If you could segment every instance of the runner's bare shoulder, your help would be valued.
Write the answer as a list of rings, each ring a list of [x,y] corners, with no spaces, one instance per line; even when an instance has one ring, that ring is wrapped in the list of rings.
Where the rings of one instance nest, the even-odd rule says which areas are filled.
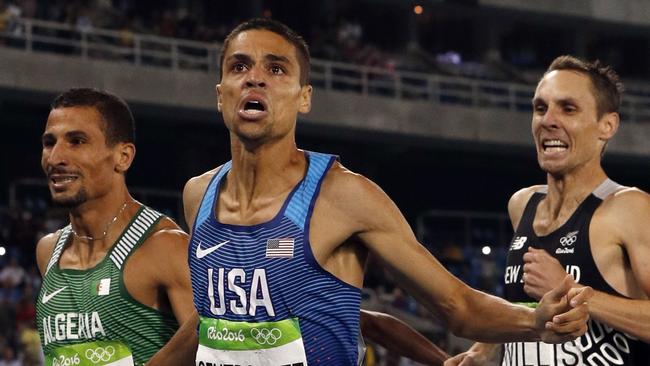
[[[56,243],[60,235],[62,230],[57,230],[57,231],[46,235],[39,240],[36,247],[36,256],[38,268],[42,275],[44,275],[46,267],[51,257]]]

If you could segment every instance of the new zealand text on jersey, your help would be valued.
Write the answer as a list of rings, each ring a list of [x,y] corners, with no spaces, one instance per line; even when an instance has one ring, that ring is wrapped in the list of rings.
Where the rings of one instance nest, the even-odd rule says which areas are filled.
[[[507,266],[505,272],[504,280],[506,284],[523,283],[523,272],[521,271],[522,267],[521,265],[517,265],[513,266]],[[581,270],[579,266],[575,265],[566,265],[565,269],[568,274],[571,274],[576,282],[579,282],[581,278]],[[519,275],[522,274],[522,276]]]
[[[224,315],[229,309],[233,314],[255,316],[258,307],[264,307],[269,316],[275,316],[275,313],[270,294],[265,269],[255,268],[249,282],[245,270],[241,268],[234,268],[230,270],[226,277],[224,268],[219,268],[215,277],[215,269],[211,268],[207,269],[208,281],[208,294],[210,301],[210,310],[213,315]],[[237,299],[231,299],[226,304],[226,297],[234,297]],[[227,291],[230,296],[226,296],[226,282],[227,284]],[[217,293],[215,297],[215,281]],[[249,289],[248,294],[246,289]]]
[[[93,339],[100,335],[105,337],[105,334],[100,317],[98,312],[86,313],[60,313],[53,316],[47,316],[43,318],[43,327],[44,345],[58,341]]]

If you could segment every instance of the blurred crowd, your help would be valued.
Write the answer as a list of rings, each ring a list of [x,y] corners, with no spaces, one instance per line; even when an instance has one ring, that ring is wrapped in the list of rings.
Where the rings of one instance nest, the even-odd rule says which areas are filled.
[[[41,287],[41,277],[36,264],[35,249],[37,241],[45,234],[56,230],[64,225],[64,216],[62,211],[48,208],[47,202],[43,198],[21,200],[14,208],[0,207],[0,350],[1,354],[0,366],[35,365],[43,365],[39,337],[35,322],[36,315],[35,304]]]
[[[97,28],[156,35],[166,37],[190,39],[209,42],[222,40],[229,28],[232,24],[221,24],[213,27],[199,22],[185,10],[179,9],[154,7],[146,10],[136,6],[136,2],[125,0],[120,1],[102,0],[56,0],[52,1],[34,0],[0,0],[0,30],[13,18],[19,17],[52,21],[73,25],[79,30],[89,30]]]
[[[51,1],[37,0],[0,0],[0,33],[21,32],[20,28],[12,25],[12,21],[21,17],[59,22],[74,26],[77,30],[108,29],[120,32],[121,46],[130,46],[134,34],[144,34],[206,42],[221,42],[232,28],[242,20],[235,16],[226,21],[213,22],[207,20],[199,14],[194,14],[185,7],[177,5],[172,6],[163,4],[159,6],[127,0],[74,0],[70,1],[58,0]],[[303,33],[309,44],[313,57],[329,60],[356,64],[381,69],[386,71],[403,70],[494,80],[522,80],[526,76],[506,64],[497,61],[475,62],[463,59],[461,53],[451,50],[438,54],[433,54],[414,43],[405,44],[400,49],[370,42],[364,34],[364,26],[360,21],[344,17],[312,26]],[[7,42],[0,37],[0,45]]]

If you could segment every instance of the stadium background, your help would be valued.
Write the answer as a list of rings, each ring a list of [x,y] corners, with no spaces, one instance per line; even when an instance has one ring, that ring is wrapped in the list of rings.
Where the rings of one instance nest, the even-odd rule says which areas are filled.
[[[253,16],[270,16],[286,23],[305,36],[313,51],[314,111],[298,120],[297,138],[300,148],[339,154],[345,165],[377,182],[400,207],[423,243],[454,273],[473,286],[500,295],[504,259],[511,232],[504,212],[509,196],[520,187],[544,182],[544,176],[538,169],[530,135],[530,102],[536,81],[553,57],[568,53],[614,65],[627,85],[621,129],[603,161],[607,172],[618,182],[649,190],[650,81],[650,3],[631,0],[530,1],[522,0],[359,0],[343,1],[251,0],[228,2],[201,0],[167,1],[105,0],[46,1],[40,0],[0,0],[0,125],[2,129],[0,171],[0,347],[4,360],[18,359],[19,364],[33,364],[38,342],[33,330],[34,302],[40,283],[34,260],[34,245],[42,235],[66,224],[65,214],[50,205],[40,165],[40,138],[53,96],[72,86],[95,86],[120,94],[131,104],[137,123],[137,158],[128,175],[128,183],[137,198],[182,222],[180,192],[186,180],[229,159],[228,134],[214,105],[214,86],[218,79],[217,56],[221,40],[234,25]],[[392,284],[390,275],[370,261],[364,294],[364,307],[391,313],[406,321],[453,354],[468,344],[448,334],[428,312]],[[368,365],[412,364],[377,347],[371,347]]]

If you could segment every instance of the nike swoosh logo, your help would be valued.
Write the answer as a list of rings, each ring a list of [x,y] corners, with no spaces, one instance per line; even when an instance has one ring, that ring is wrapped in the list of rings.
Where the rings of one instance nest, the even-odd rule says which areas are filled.
[[[65,286],[49,294],[49,295],[46,293],[45,292],[42,298],[42,304],[46,304],[48,302],[55,296],[67,288],[67,286]]]
[[[200,259],[210,254],[229,242],[229,240],[226,240],[226,241],[211,247],[207,249],[202,249],[201,246],[201,241],[198,243],[196,251],[196,257]]]

